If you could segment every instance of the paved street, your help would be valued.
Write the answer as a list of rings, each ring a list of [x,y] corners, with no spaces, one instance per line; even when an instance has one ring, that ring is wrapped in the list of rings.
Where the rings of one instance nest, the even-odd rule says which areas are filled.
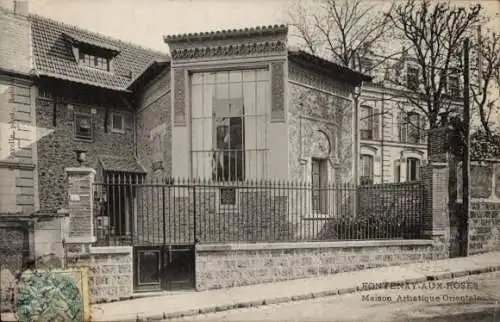
[[[234,310],[180,319],[175,321],[340,321],[344,322],[351,321],[431,321],[435,322],[454,321],[500,321],[500,272],[494,272],[451,280],[431,282],[416,285],[394,286],[384,289],[331,297],[253,308]]]

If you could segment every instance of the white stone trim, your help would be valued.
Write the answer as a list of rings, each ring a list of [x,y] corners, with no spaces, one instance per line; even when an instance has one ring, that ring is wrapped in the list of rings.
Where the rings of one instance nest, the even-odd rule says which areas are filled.
[[[68,237],[65,241],[66,244],[75,244],[88,243],[92,243],[96,242],[96,237],[94,236],[90,237]]]
[[[127,254],[132,253],[132,246],[99,246],[95,247],[90,245],[89,250],[90,254],[120,254],[122,253]]]
[[[352,241],[319,242],[306,242],[270,243],[255,243],[221,244],[196,244],[196,252],[230,251],[268,250],[295,249],[307,249],[330,248],[341,248],[364,247],[382,247],[417,246],[430,246],[434,243],[430,239],[424,240],[374,240]]]
[[[409,158],[414,158],[418,159],[422,161],[422,160],[424,156],[424,152],[419,150],[410,150],[406,149],[401,151],[401,157],[406,159]]]
[[[375,158],[379,153],[379,147],[368,145],[362,143],[360,149],[360,156],[363,155],[369,155]]]
[[[66,173],[77,174],[91,174],[95,175],[97,171],[92,168],[84,167],[69,167],[64,169]]]

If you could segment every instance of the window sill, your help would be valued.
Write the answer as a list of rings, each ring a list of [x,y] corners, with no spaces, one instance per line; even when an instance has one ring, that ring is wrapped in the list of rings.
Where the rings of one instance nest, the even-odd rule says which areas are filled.
[[[111,128],[111,131],[112,133],[125,134],[125,130],[123,129],[115,129]]]
[[[73,140],[76,141],[89,143],[93,142],[93,138],[80,138],[74,137]]]

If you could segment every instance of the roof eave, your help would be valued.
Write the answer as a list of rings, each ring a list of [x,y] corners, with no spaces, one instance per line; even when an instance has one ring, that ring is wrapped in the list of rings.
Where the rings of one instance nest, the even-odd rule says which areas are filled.
[[[145,79],[147,79],[148,73],[156,67],[165,67],[169,65],[170,65],[170,60],[154,60],[149,63],[139,74],[126,85],[126,87],[129,91],[133,91],[137,88],[139,83]],[[159,74],[158,73],[154,73],[152,77],[154,77]],[[151,75],[148,76],[151,77]]]
[[[91,86],[117,91],[128,93],[129,93],[133,92],[127,89],[127,88],[105,85],[94,82],[82,80],[77,78],[67,76],[49,72],[37,70],[37,76],[44,76],[57,79],[73,82]]]
[[[288,34],[288,27],[283,24],[281,25],[274,25],[262,26],[238,29],[221,30],[208,32],[168,35],[164,35],[163,38],[164,42],[172,44],[177,43],[182,43],[195,42],[209,40],[213,40],[232,39],[245,37],[260,36],[282,34]]]
[[[103,49],[109,52],[114,56],[118,55],[120,53],[120,49],[118,47],[107,44],[100,42],[86,39],[77,35],[76,35],[69,33],[63,33],[72,43],[89,45]]]
[[[288,55],[289,59],[305,66],[306,67],[319,71],[324,72],[333,78],[347,81],[351,84],[357,86],[364,82],[371,81],[374,77],[367,75],[363,74],[346,67],[340,65],[328,60],[322,58],[318,56],[307,53],[303,51],[297,51],[289,50]]]

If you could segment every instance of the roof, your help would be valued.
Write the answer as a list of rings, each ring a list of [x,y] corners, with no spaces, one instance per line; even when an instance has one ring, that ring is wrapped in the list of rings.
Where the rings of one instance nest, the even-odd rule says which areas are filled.
[[[134,78],[131,80],[127,86],[127,89],[134,90],[138,87],[145,84],[159,74],[164,67],[169,66],[170,62],[169,60],[153,60]]]
[[[288,26],[281,24],[283,25],[278,25],[260,26],[248,28],[236,29],[223,30],[207,32],[170,35],[164,36],[164,41],[170,43],[190,42],[208,40],[217,40],[231,38],[249,37],[273,35],[280,34],[286,34],[288,31]]]
[[[131,80],[135,78],[154,60],[164,61],[169,59],[168,54],[148,49],[96,33],[88,31],[43,17],[35,15],[30,15],[32,34],[34,64],[37,74],[115,90],[126,91]],[[75,58],[72,49],[74,43],[94,46],[108,51],[113,54],[113,72],[103,71],[79,65]]]
[[[106,156],[105,156],[98,156],[99,162],[103,170],[113,172],[119,172],[140,173],[147,173],[144,169],[135,158],[131,157]]]
[[[350,83],[355,85],[359,84],[364,81],[371,81],[373,77],[360,73],[349,68],[338,64],[329,60],[324,59],[318,56],[310,54],[304,51],[300,50],[288,50],[289,61],[290,60],[322,73],[326,74],[333,78],[344,80]]]

